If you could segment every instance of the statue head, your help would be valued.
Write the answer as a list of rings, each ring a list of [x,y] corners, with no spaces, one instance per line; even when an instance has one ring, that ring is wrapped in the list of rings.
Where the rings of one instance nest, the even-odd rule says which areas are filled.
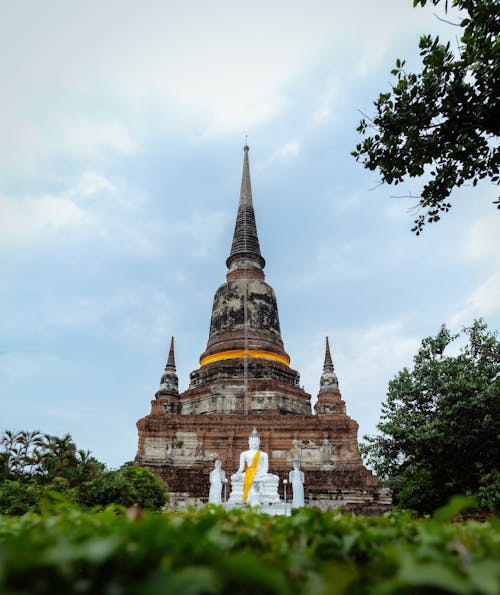
[[[221,467],[221,461],[220,459],[216,459],[215,462],[215,467],[216,469],[220,469]]]
[[[250,449],[254,449],[258,450],[260,445],[260,439],[257,432],[255,427],[254,427],[250,436],[248,442]]]
[[[299,468],[300,470],[300,460],[298,459],[294,459],[292,462],[293,468],[298,470]]]

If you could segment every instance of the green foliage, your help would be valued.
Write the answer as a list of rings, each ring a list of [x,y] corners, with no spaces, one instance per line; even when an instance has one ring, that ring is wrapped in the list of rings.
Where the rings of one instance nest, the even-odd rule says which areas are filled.
[[[462,11],[460,47],[456,50],[427,34],[420,38],[420,54],[422,58],[422,70],[418,73],[406,73],[404,60],[398,59],[391,73],[395,78],[391,91],[381,94],[374,103],[376,112],[373,118],[362,119],[357,129],[364,136],[372,129],[374,133],[358,144],[352,153],[367,169],[380,171],[381,182],[399,184],[407,177],[428,176],[418,201],[424,213],[419,215],[412,230],[419,234],[426,222],[435,222],[452,207],[449,198],[453,189],[469,181],[475,186],[480,179],[488,178],[495,183],[499,182],[500,153],[498,142],[500,123],[500,103],[498,91],[500,76],[500,13],[498,0],[452,0],[451,5]],[[425,5],[427,0],[414,0],[414,5]],[[435,6],[441,0],[431,0]]]
[[[13,432],[6,430],[0,440],[0,514],[22,514],[39,510],[41,498],[47,501],[63,498],[64,501],[89,507],[116,504],[126,506],[138,505],[149,510],[158,510],[166,502],[166,486],[151,470],[127,464],[117,471],[106,471],[105,466],[94,458],[88,451],[78,450],[69,434],[61,438],[36,431],[32,432],[26,431]]]
[[[382,408],[381,420],[377,427],[380,433],[375,436],[365,436],[366,443],[360,448],[379,476],[389,482],[400,505],[421,512],[429,512],[442,505],[454,494],[470,494],[476,496],[482,508],[496,509],[500,507],[500,480],[498,470],[500,458],[500,344],[495,333],[489,332],[483,321],[477,321],[469,328],[464,329],[462,334],[468,341],[457,356],[446,355],[446,350],[460,335],[452,335],[444,325],[435,337],[426,338],[415,357],[413,370],[403,369],[389,384],[387,399]]]
[[[117,471],[107,471],[100,474],[94,479],[85,485],[85,492],[82,496],[82,503],[88,506],[99,506],[104,507],[112,504],[121,505],[127,507],[136,505],[149,510],[158,510],[166,503],[166,486],[154,472],[147,468],[126,465]]]
[[[20,481],[35,481],[39,483],[49,483],[59,476],[65,479],[73,486],[89,480],[95,475],[104,469],[104,465],[91,456],[90,451],[78,450],[69,433],[62,438],[37,431],[22,431],[14,432],[6,430],[0,439],[0,445],[2,449],[0,453],[0,480],[9,479]]]
[[[10,515],[21,515],[30,512],[39,512],[40,487],[33,482],[23,483],[11,480],[6,480],[0,483],[0,513]]]
[[[6,430],[0,439],[0,445],[3,449],[0,453],[0,480],[9,479],[15,479],[19,480],[30,479],[43,474],[41,460],[45,446],[46,437],[37,431],[32,432],[26,431],[13,432]]]
[[[450,523],[448,519],[459,511],[464,503],[456,501],[441,512],[441,518],[416,520],[402,514],[371,518],[353,517],[332,512],[321,513],[318,509],[301,509],[289,517],[270,517],[248,510],[225,512],[219,507],[208,506],[204,509],[185,513],[146,513],[140,518],[125,515],[115,508],[86,514],[70,510],[51,516],[28,515],[18,519],[0,517],[0,593],[42,595],[55,593],[130,594],[182,593],[191,595],[214,594],[343,594],[447,593],[496,595],[500,585],[500,569],[497,563],[500,552],[499,524],[497,518],[481,524],[473,521]]]
[[[480,479],[479,486],[476,496],[479,507],[486,510],[498,510],[500,501],[500,472],[494,471],[485,475]]]

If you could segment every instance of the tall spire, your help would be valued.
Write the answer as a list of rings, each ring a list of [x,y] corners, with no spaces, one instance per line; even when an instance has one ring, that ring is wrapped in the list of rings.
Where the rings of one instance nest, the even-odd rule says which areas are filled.
[[[235,365],[241,366],[243,384],[247,387],[245,378],[251,379],[251,363],[260,360],[272,361],[274,366],[281,366],[280,370],[281,377],[291,384],[298,384],[297,373],[289,368],[290,359],[284,350],[280,329],[278,310],[274,290],[264,281],[264,260],[261,256],[253,209],[247,144],[245,145],[241,189],[231,252],[226,262],[229,269],[226,275],[226,282],[217,289],[214,297],[207,347],[200,357],[201,368],[227,360],[227,369],[232,359]],[[198,375],[191,375],[191,387],[197,386]],[[202,382],[207,381],[203,371],[199,377]],[[236,376],[227,376],[233,380]]]
[[[226,264],[229,270],[233,270],[241,268],[252,268],[263,269],[265,265],[265,261],[260,252],[260,248],[255,220],[252,197],[248,155],[249,147],[245,144],[241,187],[238,211],[234,232],[230,256],[226,259]]]

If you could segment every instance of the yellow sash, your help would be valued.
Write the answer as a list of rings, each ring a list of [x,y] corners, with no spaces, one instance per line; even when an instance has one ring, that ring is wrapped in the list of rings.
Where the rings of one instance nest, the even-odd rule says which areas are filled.
[[[251,465],[247,467],[245,473],[243,494],[242,501],[245,502],[254,480],[258,466],[261,453],[259,449],[254,456]]]

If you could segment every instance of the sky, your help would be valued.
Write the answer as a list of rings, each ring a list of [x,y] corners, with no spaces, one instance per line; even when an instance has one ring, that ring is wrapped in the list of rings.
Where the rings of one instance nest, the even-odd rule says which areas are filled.
[[[214,291],[224,282],[239,194],[245,134],[248,138],[254,205],[267,282],[276,290],[284,345],[305,389],[317,398],[327,335],[348,414],[359,423],[359,435],[374,434],[389,380],[410,363],[422,339],[436,333],[444,322],[455,332],[482,316],[492,330],[500,327],[500,239],[494,187],[487,182],[453,192],[451,211],[417,237],[412,233],[414,200],[395,196],[418,194],[422,180],[409,180],[399,187],[379,186],[376,172],[367,171],[349,154],[360,140],[356,128],[362,113],[373,113],[373,100],[390,86],[390,71],[398,57],[407,59],[408,70],[419,67],[418,38],[428,32],[456,42],[457,30],[437,19],[440,7],[413,8],[411,0],[341,2],[334,0],[175,1],[79,0],[0,2],[0,430],[36,430],[61,436],[69,432],[77,444],[114,468],[135,457],[137,446],[136,420],[148,414],[167,357],[170,337],[175,336],[177,370],[182,391],[206,346]]]

